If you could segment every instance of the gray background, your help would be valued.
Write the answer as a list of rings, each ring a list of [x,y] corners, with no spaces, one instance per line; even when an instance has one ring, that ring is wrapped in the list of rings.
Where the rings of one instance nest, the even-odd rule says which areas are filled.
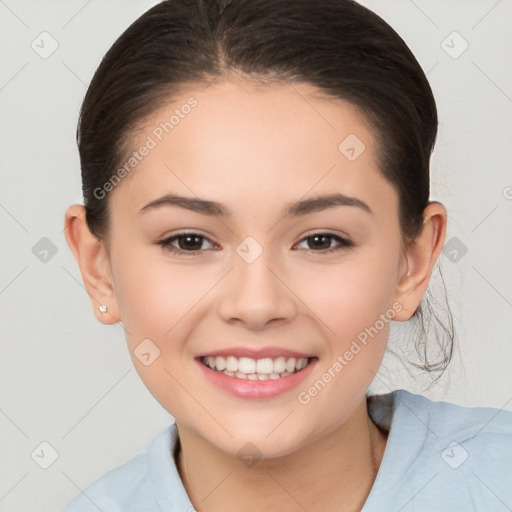
[[[0,0],[0,46],[3,55],[0,70],[0,138],[1,158],[0,221],[2,237],[0,288],[1,339],[0,456],[0,511],[23,512],[56,510],[103,473],[144,449],[156,433],[172,420],[141,383],[129,358],[120,326],[104,326],[95,320],[79,271],[63,235],[63,217],[67,205],[81,202],[78,156],[74,139],[78,110],[87,85],[103,54],[126,27],[155,2],[147,0],[48,0],[42,1]],[[453,362],[437,386],[425,392],[423,379],[413,379],[392,359],[387,358],[371,389],[376,392],[402,388],[466,405],[483,405],[512,410],[511,333],[512,323],[512,233],[511,113],[512,109],[511,0],[386,0],[363,1],[388,21],[407,42],[428,74],[440,112],[440,132],[433,160],[431,198],[444,202],[449,214],[447,244],[441,260],[459,339]],[[53,44],[59,46],[48,56]]]

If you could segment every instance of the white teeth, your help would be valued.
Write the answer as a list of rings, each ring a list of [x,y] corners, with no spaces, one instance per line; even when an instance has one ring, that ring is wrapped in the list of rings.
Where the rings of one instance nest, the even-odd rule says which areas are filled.
[[[255,373],[256,369],[256,360],[245,357],[243,357],[239,359],[238,363],[238,367],[239,371],[244,373],[249,374]]]
[[[227,371],[234,372],[238,371],[238,359],[232,356],[228,356],[226,362],[226,367]]]
[[[280,373],[284,372],[286,369],[286,360],[284,357],[280,357],[276,359],[275,359],[273,364],[273,368],[274,372],[279,374]]]
[[[257,373],[262,374],[271,374],[273,371],[273,360],[270,358],[264,358],[266,359],[261,359],[257,360],[256,365],[256,369]]]
[[[226,369],[226,359],[223,357],[219,356],[215,358],[213,358],[215,362],[216,363],[214,363],[217,370],[221,371]],[[210,365],[211,368],[213,368],[213,365]]]
[[[295,358],[291,358],[287,360],[286,367],[286,371],[291,372],[291,373],[295,371],[296,361],[296,359]]]
[[[296,370],[300,370],[304,368],[307,364],[307,360],[303,359],[298,359],[296,363],[295,368]]]
[[[226,375],[243,379],[258,380],[278,379],[292,374],[303,369],[308,363],[308,358],[291,358],[279,357],[274,359],[270,358],[254,359],[246,357],[237,358],[233,356],[224,357],[220,356],[215,357],[210,356],[202,358],[202,362],[210,368]]]

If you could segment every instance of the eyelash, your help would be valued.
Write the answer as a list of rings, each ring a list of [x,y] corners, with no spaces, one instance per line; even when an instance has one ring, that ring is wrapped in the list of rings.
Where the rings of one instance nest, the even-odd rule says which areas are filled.
[[[166,251],[182,256],[189,257],[198,255],[205,251],[203,250],[188,251],[174,247],[171,243],[183,237],[192,236],[208,241],[213,245],[217,245],[202,234],[194,232],[184,232],[173,235],[156,243]],[[330,233],[318,232],[309,235],[301,239],[297,245],[311,238],[318,236],[329,238],[338,242],[337,246],[323,250],[305,249],[313,254],[320,256],[324,254],[352,248],[355,244],[348,239],[335,234]]]

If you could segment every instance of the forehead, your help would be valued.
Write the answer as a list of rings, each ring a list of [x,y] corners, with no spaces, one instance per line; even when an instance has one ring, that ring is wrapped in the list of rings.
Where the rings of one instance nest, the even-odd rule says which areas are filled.
[[[365,196],[368,202],[372,195],[386,195],[391,203],[395,200],[391,187],[378,172],[376,136],[358,109],[345,101],[330,99],[308,84],[283,83],[271,85],[256,85],[241,81],[218,80],[207,87],[191,87],[149,117],[139,128],[131,146],[134,151],[145,146],[150,147],[136,164],[115,192],[136,206],[168,192],[211,198],[217,201],[246,206],[248,201],[272,200],[277,203],[299,198],[311,193],[324,193],[336,190],[348,194]]]

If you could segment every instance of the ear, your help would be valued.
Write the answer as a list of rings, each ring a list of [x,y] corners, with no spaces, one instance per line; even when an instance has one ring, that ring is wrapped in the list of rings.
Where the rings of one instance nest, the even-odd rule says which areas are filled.
[[[407,267],[406,272],[397,285],[395,292],[394,301],[402,304],[403,309],[395,315],[394,320],[399,321],[406,321],[411,318],[419,306],[428,286],[432,270],[443,247],[446,235],[447,217],[446,208],[439,202],[429,202],[423,213],[423,224],[419,235],[413,240],[408,242],[405,252]]]
[[[86,289],[91,301],[94,314],[99,321],[108,325],[114,324],[120,321],[120,316],[112,276],[110,262],[105,243],[94,236],[89,229],[85,219],[85,210],[84,206],[76,204],[68,208],[65,215],[65,236],[68,244],[79,266]],[[101,313],[99,309],[99,305],[107,305],[107,313]]]

